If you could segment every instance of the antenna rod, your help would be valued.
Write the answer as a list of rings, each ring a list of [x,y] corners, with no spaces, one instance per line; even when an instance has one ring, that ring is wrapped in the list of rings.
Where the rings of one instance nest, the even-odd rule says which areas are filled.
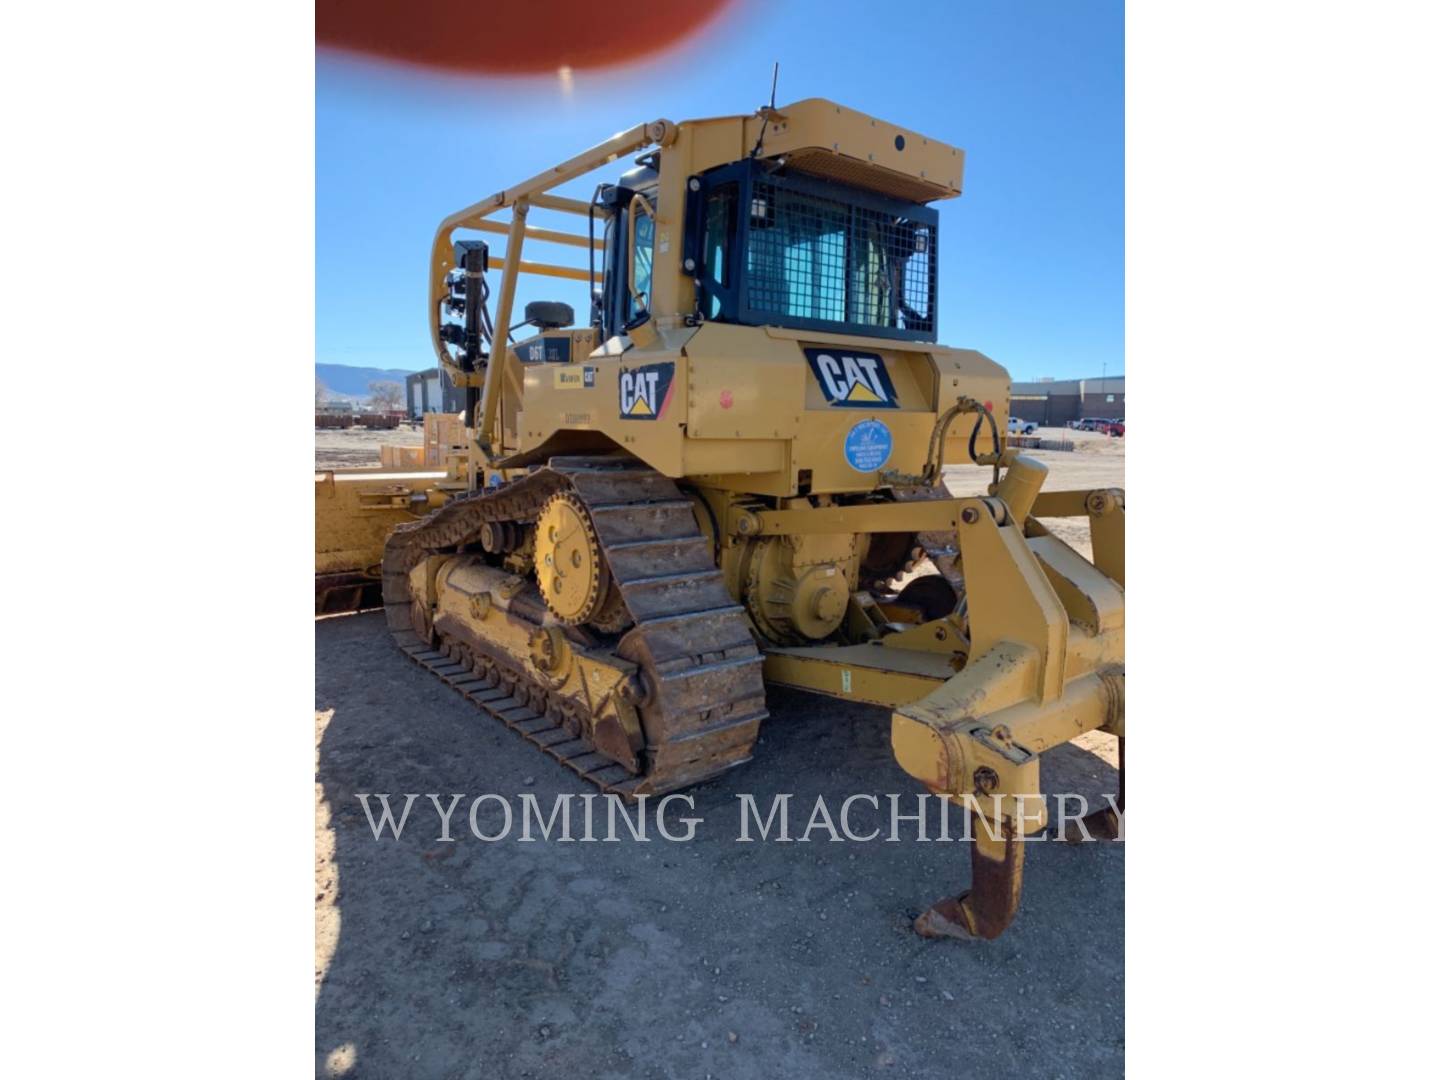
[[[779,65],[778,60],[773,63],[772,74],[772,84],[768,110],[762,110],[763,120],[761,129],[755,145],[750,154],[751,159],[757,157],[762,147],[764,136],[768,127],[769,115],[775,109],[776,92],[778,81],[778,71]]]

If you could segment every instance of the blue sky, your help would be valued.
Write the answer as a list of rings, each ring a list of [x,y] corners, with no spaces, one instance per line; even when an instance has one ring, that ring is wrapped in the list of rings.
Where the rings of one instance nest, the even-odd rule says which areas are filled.
[[[940,341],[981,350],[1008,368],[1013,378],[1078,377],[1123,372],[1124,153],[1123,4],[1118,0],[740,1],[697,39],[663,56],[626,68],[576,72],[568,90],[559,77],[498,80],[424,77],[322,52],[316,58],[316,361],[417,370],[434,364],[425,324],[426,263],[435,227],[444,215],[543,169],[637,122],[750,112],[768,97],[771,62],[780,61],[778,103],[821,96],[960,146],[968,153],[963,196],[937,204],[941,214]],[[565,299],[585,319],[584,285],[534,278],[519,299]],[[578,265],[575,250],[527,246],[527,257]],[[581,219],[537,215],[531,223],[572,229]],[[571,189],[584,198],[606,174],[598,173]]]

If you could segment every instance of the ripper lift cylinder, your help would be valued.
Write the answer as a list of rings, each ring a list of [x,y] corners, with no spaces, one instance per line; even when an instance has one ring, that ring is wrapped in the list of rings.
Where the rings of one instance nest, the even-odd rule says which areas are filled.
[[[1038,460],[1007,450],[1000,460],[1006,470],[1003,477],[993,491],[993,495],[1003,500],[1009,509],[1012,519],[1022,527],[1032,508],[1048,473],[1048,467]]]

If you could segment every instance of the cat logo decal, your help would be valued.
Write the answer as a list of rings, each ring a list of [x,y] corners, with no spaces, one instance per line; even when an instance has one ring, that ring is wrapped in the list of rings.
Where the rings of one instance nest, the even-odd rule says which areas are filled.
[[[884,360],[879,354],[834,348],[805,348],[805,352],[812,371],[828,403],[832,406],[854,408],[898,408],[898,400]]]
[[[620,418],[633,420],[655,420],[664,414],[671,397],[674,373],[674,361],[646,365],[631,370],[621,369],[618,379]]]

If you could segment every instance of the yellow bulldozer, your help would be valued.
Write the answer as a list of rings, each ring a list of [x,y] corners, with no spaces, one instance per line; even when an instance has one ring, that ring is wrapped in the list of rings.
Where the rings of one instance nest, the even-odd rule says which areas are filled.
[[[433,241],[426,311],[437,361],[465,394],[464,441],[450,450],[443,471],[317,473],[317,614],[381,606],[400,650],[599,789],[632,798],[682,789],[748,761],[766,715],[767,682],[889,708],[896,761],[928,790],[961,803],[975,826],[970,890],[931,906],[915,923],[922,935],[994,938],[1012,921],[1019,899],[1025,837],[1047,829],[1038,755],[1091,729],[1113,732],[1124,746],[1124,497],[1119,489],[1044,492],[1045,465],[1006,446],[1010,383],[1006,370],[977,351],[937,345],[938,217],[931,203],[961,194],[962,150],[825,100],[810,99],[745,115],[640,125],[444,219]],[[532,302],[512,325],[520,274],[588,282],[593,300],[586,327],[564,303]],[[953,498],[941,480],[947,463],[987,470],[988,495]],[[1093,563],[1051,533],[1042,519],[1089,518]],[[599,184],[588,202],[553,190],[633,154],[633,166]],[[525,260],[531,241],[582,249],[587,267]],[[573,233],[528,224],[535,209],[577,217]],[[1085,821],[1092,833],[1116,834],[1123,802]]]

